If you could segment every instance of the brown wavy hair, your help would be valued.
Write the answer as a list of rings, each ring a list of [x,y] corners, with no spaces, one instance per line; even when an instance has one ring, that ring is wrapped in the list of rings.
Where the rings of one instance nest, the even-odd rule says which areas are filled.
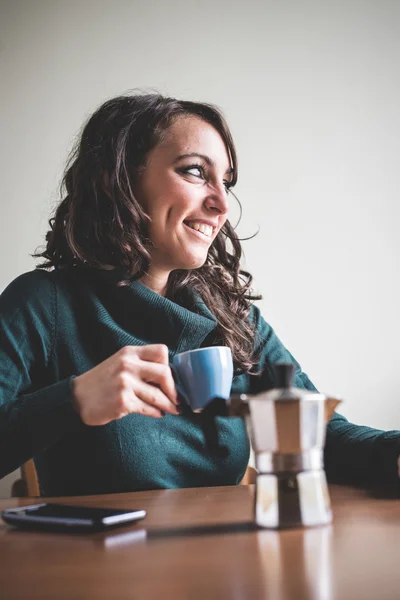
[[[166,131],[178,117],[193,115],[199,117],[216,128],[225,143],[233,170],[231,187],[236,184],[238,175],[237,155],[231,133],[219,108],[209,104],[178,100],[157,94],[136,94],[113,98],[101,105],[86,123],[70,155],[61,186],[61,201],[49,223],[45,250],[33,255],[44,260],[38,268],[61,268],[83,266],[104,270],[121,269],[126,276],[118,285],[124,285],[143,276],[150,264],[151,241],[148,236],[149,217],[134,196],[133,187],[136,178],[145,167],[148,154],[162,139]],[[210,246],[205,264],[194,270],[176,270],[170,274],[167,292],[168,298],[179,300],[188,286],[196,291],[217,319],[216,344],[229,346],[232,351],[236,374],[252,371],[258,359],[254,352],[256,329],[247,317],[252,303],[262,297],[251,294],[252,275],[239,267],[242,254],[240,241],[228,219]]]

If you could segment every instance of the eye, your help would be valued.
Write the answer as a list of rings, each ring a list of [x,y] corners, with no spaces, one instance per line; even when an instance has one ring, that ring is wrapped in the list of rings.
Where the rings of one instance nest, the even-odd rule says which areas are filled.
[[[195,164],[185,167],[181,168],[180,171],[184,174],[193,175],[193,176],[201,179],[205,179],[204,170],[202,166],[200,165]]]
[[[230,181],[225,181],[223,182],[226,192],[227,195],[229,193],[231,188],[232,188],[232,182]]]
[[[199,164],[194,164],[182,167],[177,171],[185,175],[190,175],[202,180],[206,181],[207,179],[206,173],[204,167]],[[232,182],[224,179],[223,184],[227,195],[232,187]]]

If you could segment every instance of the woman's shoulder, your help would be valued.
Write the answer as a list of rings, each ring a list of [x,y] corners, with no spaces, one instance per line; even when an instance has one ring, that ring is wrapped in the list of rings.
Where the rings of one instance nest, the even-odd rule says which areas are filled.
[[[0,299],[0,306],[3,311],[8,307],[16,307],[33,308],[46,305],[49,309],[55,303],[58,290],[68,284],[57,270],[48,270],[37,268],[36,269],[26,272],[18,276],[8,284],[1,294]]]
[[[34,269],[34,270],[26,272],[18,276],[7,285],[2,294],[3,295],[15,295],[20,298],[24,298],[29,297],[33,294],[38,295],[42,293],[46,294],[50,293],[53,286],[51,272],[40,269]]]
[[[35,269],[24,273],[18,276],[7,285],[2,294],[11,295],[16,295],[20,298],[28,299],[32,297],[48,296],[53,294],[56,283],[57,285],[58,277],[55,270],[50,271],[39,268]]]
[[[55,291],[51,273],[40,269],[35,270],[24,273],[15,278],[3,291],[0,296],[0,315],[1,319],[7,321],[10,319],[23,318],[29,314],[34,315],[45,314],[49,314],[54,311],[55,301]]]
[[[248,318],[253,325],[257,331],[263,331],[271,329],[270,323],[267,323],[262,314],[261,309],[257,305],[253,303],[250,307],[248,315]]]
[[[50,269],[36,268],[18,276],[8,284],[4,291],[9,290],[14,290],[20,293],[28,293],[35,292],[39,294],[42,293],[46,294],[57,288],[69,285],[71,278],[70,269]]]

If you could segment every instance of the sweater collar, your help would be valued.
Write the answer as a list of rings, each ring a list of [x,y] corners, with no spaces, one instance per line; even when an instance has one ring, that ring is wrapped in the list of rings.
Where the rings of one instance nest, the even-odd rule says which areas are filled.
[[[119,270],[106,271],[92,268],[79,268],[91,278],[106,284],[108,305],[115,303],[121,311],[120,317],[124,322],[124,328],[130,329],[130,323],[140,320],[141,328],[145,333],[145,343],[164,343],[169,347],[171,357],[177,353],[192,349],[199,348],[212,331],[217,327],[217,321],[198,293],[188,287],[185,291],[187,298],[184,306],[158,294],[137,280],[131,282],[127,285],[117,287],[117,283],[123,279],[123,273]],[[109,291],[111,286],[116,288],[111,295]]]
[[[190,289],[186,290],[190,308],[181,305],[156,293],[139,281],[135,281],[130,284],[129,289],[140,303],[144,310],[149,309],[149,316],[152,322],[151,327],[154,336],[158,339],[159,332],[163,331],[167,337],[170,350],[175,346],[175,354],[200,347],[205,338],[216,328],[217,323],[216,319],[197,293]]]

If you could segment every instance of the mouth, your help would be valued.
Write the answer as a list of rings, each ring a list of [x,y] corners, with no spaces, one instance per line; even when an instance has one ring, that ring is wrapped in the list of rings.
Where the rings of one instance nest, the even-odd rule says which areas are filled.
[[[191,222],[185,221],[187,222],[183,222],[184,226],[193,234],[199,239],[205,240],[209,242],[212,240],[216,228],[210,225],[202,224],[198,224]]]

